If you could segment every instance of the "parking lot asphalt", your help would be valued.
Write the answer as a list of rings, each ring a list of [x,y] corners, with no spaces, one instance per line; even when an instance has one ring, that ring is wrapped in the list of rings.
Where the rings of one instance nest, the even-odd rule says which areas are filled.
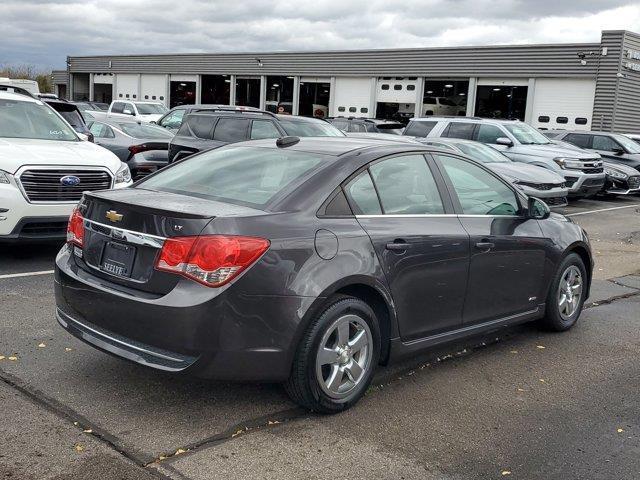
[[[416,478],[461,479],[491,478],[640,479],[640,369],[637,360],[640,348],[640,272],[640,196],[618,199],[584,200],[562,210],[589,232],[598,264],[591,305],[575,329],[564,335],[543,333],[531,326],[517,327],[492,338],[476,339],[380,371],[366,398],[350,411],[334,417],[313,416],[293,406],[278,385],[244,385],[210,382],[160,373],[102,354],[69,336],[55,323],[51,269],[57,246],[1,247],[0,255],[0,381],[0,423],[0,478],[24,479],[269,478]]]

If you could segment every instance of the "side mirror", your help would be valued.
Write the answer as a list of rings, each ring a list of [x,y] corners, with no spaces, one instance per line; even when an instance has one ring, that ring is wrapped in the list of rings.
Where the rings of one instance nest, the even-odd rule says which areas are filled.
[[[528,197],[527,212],[527,218],[535,219],[539,220],[543,220],[549,217],[551,212],[547,204],[543,201],[537,198],[533,197]]]
[[[500,137],[496,139],[496,144],[501,145],[507,146],[509,147],[513,146],[513,143],[509,138],[505,137]]]
[[[620,147],[618,147],[612,149],[612,153],[619,156],[624,154],[626,153],[624,149]]]
[[[154,120],[150,121],[149,123],[154,124],[156,124],[156,121],[152,121]]]

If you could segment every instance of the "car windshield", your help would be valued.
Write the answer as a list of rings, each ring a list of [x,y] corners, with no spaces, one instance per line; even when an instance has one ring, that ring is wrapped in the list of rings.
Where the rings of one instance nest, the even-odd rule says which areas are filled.
[[[157,139],[172,139],[174,134],[161,127],[157,127],[153,125],[146,125],[135,123],[119,123],[118,126],[124,133],[134,138]]]
[[[0,99],[0,138],[25,138],[64,141],[80,141],[74,132],[52,109],[40,102],[20,101]]]
[[[140,188],[164,191],[236,204],[263,207],[275,196],[290,184],[300,179],[320,165],[325,157],[308,153],[282,149],[273,150],[264,148],[232,146],[213,150],[197,155],[163,170],[140,183]]]
[[[329,136],[334,137],[338,136],[342,137],[346,135],[333,125],[327,122],[319,120],[308,119],[302,120],[289,120],[280,119],[280,124],[288,135],[302,137],[325,137]]]
[[[628,153],[632,154],[636,154],[640,153],[640,145],[627,137],[626,136],[614,134],[612,137],[626,149]]]
[[[537,130],[525,123],[510,123],[502,125],[518,140],[519,143],[526,145],[533,145],[537,144],[542,145],[546,145],[551,143],[549,139]]]
[[[139,113],[143,115],[150,114],[164,114],[169,110],[165,106],[160,104],[142,103],[137,103],[136,106]]]
[[[489,146],[479,143],[475,144],[471,143],[460,143],[455,146],[472,159],[482,163],[508,163],[512,161],[507,157],[493,148]]]

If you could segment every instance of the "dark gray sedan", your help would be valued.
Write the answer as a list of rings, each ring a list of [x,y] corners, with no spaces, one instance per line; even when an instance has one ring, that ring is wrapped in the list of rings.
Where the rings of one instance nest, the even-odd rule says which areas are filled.
[[[167,165],[168,161],[168,151],[169,143],[174,135],[165,129],[154,125],[133,120],[110,119],[89,121],[89,128],[94,137],[95,143],[113,152],[122,161],[128,164],[133,178],[137,180]]]
[[[330,413],[344,410],[358,401],[367,389],[377,365],[397,360],[454,340],[522,322],[536,321],[545,328],[563,332],[575,325],[590,290],[593,264],[588,238],[583,229],[534,198],[528,198],[498,174],[460,154],[423,145],[350,138],[283,138],[233,144],[197,154],[147,177],[130,189],[87,193],[70,218],[68,241],[56,258],[55,287],[58,323],[67,331],[100,350],[156,369],[228,380],[281,381],[294,401],[315,411]]]

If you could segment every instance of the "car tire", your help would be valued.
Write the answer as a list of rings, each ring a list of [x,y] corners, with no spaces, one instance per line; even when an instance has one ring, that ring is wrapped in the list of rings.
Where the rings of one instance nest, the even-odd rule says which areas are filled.
[[[572,252],[562,260],[555,274],[547,297],[545,315],[541,320],[542,326],[549,330],[560,332],[568,330],[576,323],[582,311],[585,300],[586,287],[588,279],[587,272],[582,257]]]
[[[287,393],[294,402],[314,412],[329,414],[344,411],[356,403],[365,393],[371,381],[380,356],[380,329],[376,315],[369,305],[360,299],[341,295],[334,298],[311,322],[303,336],[295,354],[291,375],[284,385]]]

